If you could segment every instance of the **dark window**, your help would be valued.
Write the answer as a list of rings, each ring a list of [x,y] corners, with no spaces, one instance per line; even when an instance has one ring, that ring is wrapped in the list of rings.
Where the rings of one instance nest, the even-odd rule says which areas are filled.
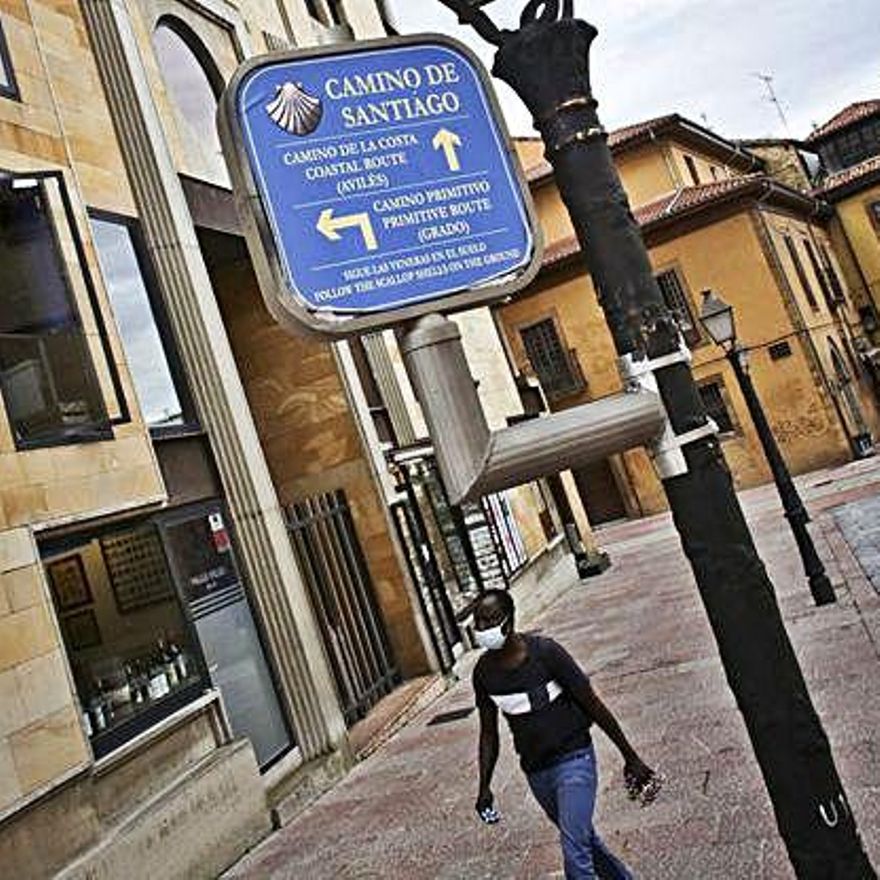
[[[714,420],[718,427],[720,433],[732,433],[734,429],[734,424],[725,400],[725,396],[722,383],[716,380],[703,383],[699,385],[699,393],[708,416]]]
[[[112,437],[109,417],[74,298],[54,220],[50,189],[58,180],[16,177],[0,180],[0,387],[18,448],[108,439]]]
[[[350,347],[353,359],[367,404],[376,429],[378,438],[381,443],[395,448],[399,445],[396,436],[393,423],[376,379],[361,337],[356,337],[351,340]]]
[[[873,156],[880,154],[880,119],[866,119],[835,136],[820,149],[820,154],[827,170],[833,172],[851,167]]]
[[[784,242],[792,262],[799,281],[810,306],[814,311],[818,311],[819,307],[813,290],[806,273],[795,244],[789,236],[784,236]]]
[[[819,250],[826,280],[830,290],[832,299],[836,305],[845,302],[846,298],[844,288],[835,268],[835,266],[829,252],[824,244],[819,244]]]
[[[791,345],[786,340],[778,343],[773,344],[768,347],[768,352],[771,360],[778,360],[786,358],[792,355]]]
[[[185,381],[167,323],[154,284],[146,255],[143,250],[138,228],[134,221],[102,215],[91,217],[92,234],[101,268],[145,422],[152,430],[179,429],[194,422]]]
[[[876,230],[880,233],[880,201],[879,201],[868,204],[868,212],[871,220],[874,225]]]
[[[340,0],[327,0],[332,22],[336,25],[340,25],[346,22],[344,11]]]
[[[859,319],[865,332],[871,334],[875,333],[880,327],[880,318],[877,313],[876,308],[872,305],[865,305],[858,308]]]
[[[676,269],[669,269],[657,274],[656,279],[667,308],[677,317],[682,334],[689,346],[695,345],[701,340],[700,332],[693,313],[689,298],[679,273]]]
[[[701,182],[699,174],[694,160],[690,155],[685,155],[684,160],[690,176],[694,185],[699,185]]]
[[[827,271],[821,266],[815,249],[809,239],[803,239],[803,245],[807,254],[810,264],[817,279],[828,309],[833,311],[836,306],[835,297],[830,284]]]
[[[520,332],[528,359],[548,399],[555,400],[580,392],[586,386],[572,352],[566,350],[558,334],[554,320],[547,318],[533,325],[521,329]]]
[[[305,0],[305,4],[308,12],[311,17],[319,21],[324,20],[318,7],[318,0]]]
[[[716,181],[719,179],[719,174],[718,170],[716,166],[710,166],[710,173],[713,180]]]
[[[19,94],[4,32],[2,19],[0,21],[0,97],[18,99]]]

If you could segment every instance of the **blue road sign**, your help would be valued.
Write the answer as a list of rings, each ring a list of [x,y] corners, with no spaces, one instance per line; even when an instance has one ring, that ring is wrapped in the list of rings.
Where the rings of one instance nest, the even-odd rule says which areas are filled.
[[[271,234],[288,295],[310,312],[351,315],[386,312],[488,286],[500,288],[526,271],[535,262],[535,246],[529,201],[478,62],[464,49],[442,38],[426,37],[421,41],[391,41],[391,45],[334,49],[334,54],[269,56],[244,71],[233,85],[234,151],[243,148],[249,174]]]

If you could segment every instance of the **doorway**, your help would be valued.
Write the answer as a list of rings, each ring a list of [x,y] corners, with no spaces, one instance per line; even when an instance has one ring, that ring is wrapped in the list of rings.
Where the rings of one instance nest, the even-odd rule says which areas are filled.
[[[572,471],[590,523],[596,526],[627,518],[628,513],[609,460],[606,459]]]
[[[233,733],[251,740],[260,767],[264,769],[284,755],[294,744],[280,705],[274,683],[241,578],[224,510],[218,502],[181,510],[163,517],[158,522],[170,567],[181,590],[197,633],[212,684],[220,690]]]

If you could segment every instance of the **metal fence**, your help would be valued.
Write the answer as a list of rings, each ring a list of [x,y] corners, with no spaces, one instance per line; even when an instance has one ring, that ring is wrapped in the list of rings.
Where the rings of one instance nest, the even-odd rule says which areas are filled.
[[[344,491],[336,490],[289,505],[287,509],[287,521],[292,540],[319,624],[338,691],[346,723],[350,725],[361,718],[401,680],[376,601],[373,585]]]

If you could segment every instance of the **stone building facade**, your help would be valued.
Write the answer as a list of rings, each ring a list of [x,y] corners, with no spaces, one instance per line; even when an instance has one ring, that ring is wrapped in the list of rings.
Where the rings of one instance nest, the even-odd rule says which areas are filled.
[[[511,490],[465,509],[451,509],[390,333],[333,345],[283,335],[264,309],[234,206],[213,120],[217,97],[241,60],[269,50],[376,37],[385,33],[380,6],[364,0],[90,0],[0,0],[0,765],[0,864],[14,877],[213,877],[270,829],[270,807],[282,819],[344,773],[353,759],[347,731],[402,680],[449,670],[468,643],[464,618],[477,590],[496,583],[524,590],[567,550],[564,517],[576,522],[589,546],[589,526],[572,487],[560,516],[559,486],[542,483]],[[491,311],[460,315],[471,364],[493,427],[524,414],[524,398]]]
[[[234,213],[213,123],[213,108],[223,84],[243,58],[276,46],[347,40],[382,33],[381,17],[374,3],[99,0],[61,4],[32,0],[1,0],[0,9],[0,644],[0,861],[16,877],[212,877],[270,829],[269,802],[281,792],[295,801],[320,791],[352,763],[346,729],[401,680],[439,669],[375,457],[378,440],[349,350],[289,340],[269,321],[256,292]]]

